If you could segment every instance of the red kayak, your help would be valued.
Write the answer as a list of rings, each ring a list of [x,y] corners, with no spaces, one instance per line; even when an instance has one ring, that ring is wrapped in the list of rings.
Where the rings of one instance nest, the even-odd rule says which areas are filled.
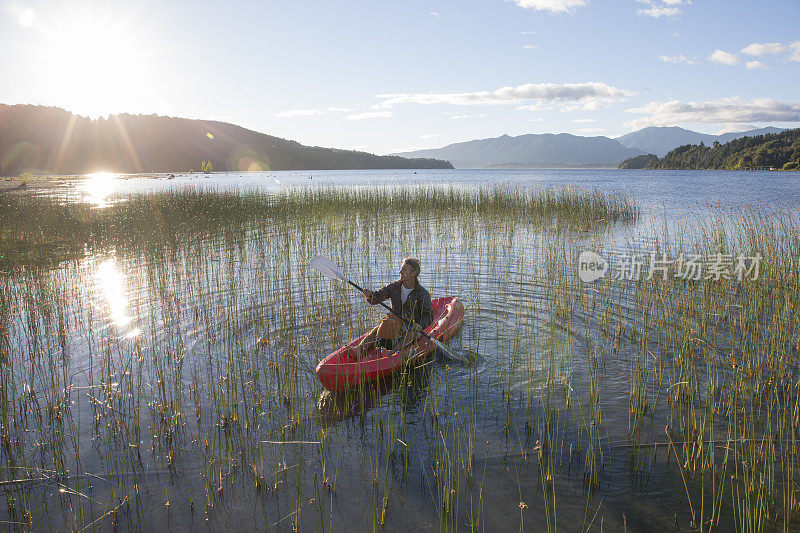
[[[407,363],[418,360],[435,350],[435,344],[422,335],[416,342],[399,352],[394,352],[385,357],[377,357],[374,348],[369,351],[366,358],[359,363],[356,358],[356,347],[366,335],[365,333],[323,359],[316,367],[316,373],[325,388],[334,392],[379,379],[401,368]],[[437,341],[446,342],[461,328],[465,311],[463,304],[455,297],[446,297],[432,300],[432,308],[433,322],[424,331]]]

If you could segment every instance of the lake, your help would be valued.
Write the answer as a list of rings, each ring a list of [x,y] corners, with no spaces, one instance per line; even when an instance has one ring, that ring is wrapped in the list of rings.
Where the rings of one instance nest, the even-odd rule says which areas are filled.
[[[584,170],[406,170],[398,171],[304,171],[146,177],[99,175],[26,192],[0,194],[0,218],[5,226],[0,243],[0,399],[3,514],[9,527],[185,530],[190,527],[294,530],[455,529],[593,530],[796,529],[800,507],[798,366],[800,287],[797,173],[788,172]],[[336,394],[324,390],[313,370],[321,359],[380,320],[381,310],[367,305],[356,291],[321,276],[307,265],[313,255],[329,255],[359,284],[373,289],[396,279],[402,258],[413,254],[422,261],[420,281],[434,297],[457,296],[467,308],[462,328],[447,348],[375,384]],[[607,274],[594,282],[581,281],[579,258],[588,250],[607,261]],[[664,273],[649,270],[660,257]]]

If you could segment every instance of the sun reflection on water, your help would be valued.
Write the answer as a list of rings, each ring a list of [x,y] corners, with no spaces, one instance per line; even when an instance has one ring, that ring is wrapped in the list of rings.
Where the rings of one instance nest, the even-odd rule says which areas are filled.
[[[104,297],[105,301],[111,321],[119,328],[124,328],[132,322],[133,318],[129,315],[127,310],[128,304],[126,293],[126,280],[124,275],[118,267],[114,258],[101,262],[97,267],[95,276],[98,286]],[[141,332],[139,328],[133,328],[123,337],[130,338],[138,336]]]
[[[110,172],[99,172],[87,175],[84,181],[79,187],[85,194],[86,201],[94,204],[100,208],[108,207],[110,203],[108,199],[115,189],[117,178],[115,174]]]

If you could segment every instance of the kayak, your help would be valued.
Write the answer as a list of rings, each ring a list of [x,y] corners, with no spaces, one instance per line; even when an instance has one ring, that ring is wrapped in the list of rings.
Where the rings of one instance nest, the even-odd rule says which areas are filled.
[[[374,348],[370,348],[366,358],[359,362],[356,357],[356,347],[367,334],[365,333],[324,358],[316,367],[316,372],[323,386],[332,392],[348,389],[357,385],[377,380],[394,372],[407,364],[418,360],[433,352],[437,346],[427,338],[421,335],[418,340],[399,352],[391,352],[386,356],[377,356]],[[455,297],[446,297],[432,300],[432,324],[424,330],[432,337],[441,342],[446,342],[458,331],[462,324],[465,311],[462,302]]]

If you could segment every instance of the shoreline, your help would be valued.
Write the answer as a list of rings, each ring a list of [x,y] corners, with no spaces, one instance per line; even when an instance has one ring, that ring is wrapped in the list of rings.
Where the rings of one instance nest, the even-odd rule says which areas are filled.
[[[14,177],[4,176],[0,177],[0,194],[4,193],[17,192],[35,189],[42,189],[51,187],[55,184],[63,184],[82,180],[86,178],[86,175],[59,175],[55,176],[34,176],[23,181],[18,177]],[[153,174],[129,174],[116,175],[116,179],[146,178],[151,179],[157,179],[168,178],[176,175],[172,173],[157,173]]]

